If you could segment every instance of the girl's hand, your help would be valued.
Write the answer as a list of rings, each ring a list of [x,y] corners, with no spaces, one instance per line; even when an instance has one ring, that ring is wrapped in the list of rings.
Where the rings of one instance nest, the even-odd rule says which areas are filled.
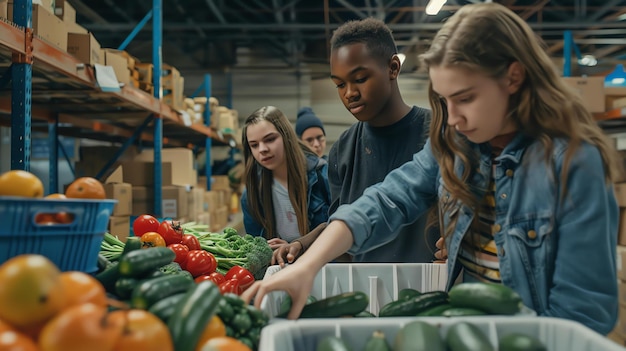
[[[444,245],[445,244],[444,240],[441,236],[436,243],[436,248],[439,250],[434,253],[435,258],[439,261],[446,261],[448,256],[447,250]]]
[[[287,318],[290,319],[297,319],[306,303],[307,298],[312,288],[314,280],[317,270],[308,268],[305,264],[300,264],[297,262],[262,280],[257,281],[242,293],[241,297],[247,305],[254,298],[254,306],[260,309],[261,303],[263,299],[269,292],[281,290],[290,295],[292,299],[292,306]]]
[[[290,264],[294,262],[297,257],[303,252],[303,248],[302,243],[298,241],[294,241],[294,242],[281,246],[274,250],[272,259],[271,264],[274,265],[278,264],[281,268],[285,267],[286,262]]]
[[[272,238],[267,241],[271,249],[274,250],[283,245],[289,244],[288,243],[288,242],[279,238]]]

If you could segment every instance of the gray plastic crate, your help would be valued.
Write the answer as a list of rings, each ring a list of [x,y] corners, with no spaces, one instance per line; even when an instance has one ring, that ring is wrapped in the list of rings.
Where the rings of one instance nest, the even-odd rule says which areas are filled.
[[[281,321],[266,326],[262,331],[259,351],[315,351],[318,343],[324,337],[333,335],[343,338],[354,351],[363,350],[367,341],[374,331],[378,330],[383,331],[391,347],[397,333],[406,323],[419,319],[439,327],[441,338],[445,337],[448,329],[451,325],[460,321],[468,321],[479,327],[489,338],[492,344],[497,347],[498,338],[514,332],[521,333],[538,338],[546,346],[548,351],[624,351],[626,348],[622,347],[579,323],[567,320],[547,317],[504,317],[482,316],[480,317],[465,317],[451,318],[437,317],[365,318],[313,319],[304,319],[293,321]]]
[[[377,315],[380,308],[386,304],[397,299],[399,291],[405,288],[412,288],[422,292],[445,290],[447,275],[447,269],[445,264],[390,263],[361,263],[355,264],[331,263],[324,266],[318,273],[315,279],[311,293],[317,300],[347,292],[358,291],[366,293],[370,301],[367,310]],[[286,294],[282,291],[269,293],[262,303],[262,309],[272,316],[279,314],[280,305]],[[271,266],[266,270],[265,279],[280,270],[279,266]],[[288,265],[285,269],[289,269]]]

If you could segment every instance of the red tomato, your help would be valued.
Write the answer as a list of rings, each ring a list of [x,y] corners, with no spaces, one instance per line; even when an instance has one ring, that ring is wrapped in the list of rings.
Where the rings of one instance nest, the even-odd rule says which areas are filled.
[[[136,218],[133,222],[133,231],[135,236],[140,237],[147,232],[156,232],[159,226],[159,221],[154,217],[148,214],[144,214]]]
[[[182,243],[182,235],[180,231],[174,230],[171,223],[167,221],[163,221],[158,227],[157,232],[162,236],[166,243],[166,245],[177,244]]]
[[[187,246],[190,250],[201,250],[201,247],[199,241],[195,235],[189,234],[183,234],[182,239],[182,243]]]
[[[218,286],[226,280],[224,276],[221,274],[217,272],[213,272],[213,273],[207,275],[203,275],[199,276],[194,279],[196,283],[206,280],[212,281],[214,283]]]
[[[189,249],[186,245],[180,244],[173,244],[166,246],[169,248],[176,254],[174,261],[180,265],[183,270],[186,266],[187,256]]]
[[[187,255],[186,270],[191,273],[193,277],[197,277],[201,275],[207,275],[214,272],[217,267],[217,262],[214,256],[210,253],[206,251],[202,250],[190,250]]]
[[[225,281],[219,285],[219,288],[222,295],[226,293],[233,293],[239,295],[241,294],[242,290],[239,281],[235,279],[231,279]]]
[[[240,286],[242,290],[244,290],[251,286],[255,281],[254,277],[251,272],[244,268],[240,266],[234,266],[226,273],[225,278],[226,280],[230,280],[234,279],[238,281]]]

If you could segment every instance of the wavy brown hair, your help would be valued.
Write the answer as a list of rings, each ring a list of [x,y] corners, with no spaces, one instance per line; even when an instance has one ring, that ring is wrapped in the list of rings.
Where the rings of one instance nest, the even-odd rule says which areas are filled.
[[[299,140],[292,126],[286,116],[277,108],[273,106],[266,106],[260,108],[251,114],[245,121],[242,130],[242,140],[246,179],[247,199],[250,212],[256,221],[260,223],[266,230],[265,238],[269,239],[277,237],[275,216],[273,208],[272,193],[273,176],[272,172],[259,164],[253,156],[247,137],[247,130],[248,126],[264,121],[272,123],[282,137],[285,157],[287,165],[288,187],[289,197],[297,218],[299,231],[302,236],[309,231],[308,214],[308,205],[307,201],[308,191],[307,162],[306,153],[312,153],[306,145]]]
[[[567,191],[565,187],[568,169],[572,158],[578,147],[584,142],[596,146],[602,157],[607,184],[616,180],[620,169],[618,155],[609,140],[597,125],[591,114],[584,106],[580,98],[559,76],[542,43],[525,21],[505,7],[496,3],[482,3],[464,6],[446,21],[433,40],[429,50],[419,57],[426,68],[434,66],[455,67],[482,73],[494,79],[504,78],[511,63],[519,62],[525,71],[525,79],[517,93],[510,95],[508,117],[513,119],[519,131],[541,142],[545,149],[545,162],[552,162],[553,139],[561,137],[569,141],[560,178],[563,194]],[[432,110],[432,123],[430,131],[430,139],[434,154],[438,161],[445,186],[451,198],[475,209],[478,201],[466,184],[475,166],[475,156],[470,152],[468,143],[451,128],[447,128],[447,110],[445,104],[433,90],[431,85],[429,89],[429,98]],[[455,159],[462,164],[465,171],[459,176],[454,172]],[[450,233],[451,228],[446,228],[445,233]]]

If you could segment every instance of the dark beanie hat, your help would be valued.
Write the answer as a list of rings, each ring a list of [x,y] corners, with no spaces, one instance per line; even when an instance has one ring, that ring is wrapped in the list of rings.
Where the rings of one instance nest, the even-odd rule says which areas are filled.
[[[321,128],[325,136],[325,131],[322,123],[320,119],[316,116],[311,107],[302,107],[298,112],[295,129],[298,137],[301,137],[304,131],[312,127],[317,127]]]

